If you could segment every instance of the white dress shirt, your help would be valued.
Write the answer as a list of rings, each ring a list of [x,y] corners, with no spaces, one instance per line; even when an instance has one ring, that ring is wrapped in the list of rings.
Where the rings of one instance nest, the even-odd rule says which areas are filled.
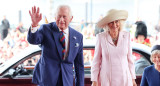
[[[63,30],[65,38],[65,50],[66,52],[64,56],[67,57],[68,55],[69,48],[68,50],[69,44],[69,29],[67,28],[64,30]],[[32,29],[32,25],[31,28],[31,32],[34,33],[36,32],[39,27],[40,26],[34,27]],[[60,28],[59,31],[62,31]]]

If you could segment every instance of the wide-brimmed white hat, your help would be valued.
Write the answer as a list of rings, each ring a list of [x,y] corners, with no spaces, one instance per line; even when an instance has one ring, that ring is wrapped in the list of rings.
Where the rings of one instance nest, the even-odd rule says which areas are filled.
[[[128,12],[125,10],[120,10],[112,9],[108,11],[107,15],[103,18],[97,23],[97,27],[102,28],[103,28],[109,23],[116,20],[126,20],[128,17]]]

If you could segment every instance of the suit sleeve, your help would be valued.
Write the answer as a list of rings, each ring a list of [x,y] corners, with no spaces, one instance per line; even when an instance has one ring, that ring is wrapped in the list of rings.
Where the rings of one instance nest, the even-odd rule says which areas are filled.
[[[32,33],[31,31],[31,27],[30,27],[28,32],[27,39],[30,44],[41,44],[43,39],[43,31],[42,30],[43,26],[41,26],[36,32]]]
[[[127,56],[128,60],[128,64],[131,75],[132,79],[136,79],[135,70],[134,62],[132,54],[132,49],[131,42],[130,33],[128,33],[129,35],[128,48],[128,55]]]
[[[101,66],[101,63],[102,59],[101,61],[102,57],[102,47],[101,46],[99,34],[97,34],[96,37],[96,42],[95,49],[94,58],[92,62],[91,69],[91,81],[98,81],[98,78]]]
[[[146,78],[146,70],[144,70],[141,81],[140,86],[149,86]]]
[[[81,39],[80,46],[78,47],[80,47],[77,55],[74,61],[75,73],[75,85],[78,86],[84,86],[84,69],[83,56],[83,37],[81,37]]]

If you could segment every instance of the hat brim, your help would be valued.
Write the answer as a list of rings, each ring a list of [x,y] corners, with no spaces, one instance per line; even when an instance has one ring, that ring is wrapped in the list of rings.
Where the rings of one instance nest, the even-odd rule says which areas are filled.
[[[155,50],[160,50],[160,45],[155,45],[154,47],[153,45],[151,52],[153,52]]]
[[[108,13],[108,15],[107,15],[103,18],[97,23],[97,27],[102,28],[103,28],[109,23],[116,20],[124,20],[125,21],[128,17],[128,12],[124,10],[115,10],[112,12]]]

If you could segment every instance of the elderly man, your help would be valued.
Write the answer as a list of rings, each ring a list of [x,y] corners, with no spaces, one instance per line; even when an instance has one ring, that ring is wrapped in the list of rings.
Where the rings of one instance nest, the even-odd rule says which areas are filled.
[[[42,18],[42,14],[39,13],[39,8],[33,7],[32,6],[32,11],[29,11],[31,17],[32,23],[28,33],[28,37],[27,38],[29,43],[34,44],[41,44],[42,52],[41,57],[36,66],[34,70],[33,78],[32,82],[41,86],[73,86],[73,66],[74,64],[75,72],[75,81],[76,86],[84,86],[84,73],[83,54],[83,38],[82,34],[81,34],[73,29],[74,28],[69,27],[69,24],[73,18],[70,7],[66,5],[62,5],[58,7],[56,12],[55,17],[56,22],[54,22],[47,24],[41,25],[38,29],[38,24]]]

